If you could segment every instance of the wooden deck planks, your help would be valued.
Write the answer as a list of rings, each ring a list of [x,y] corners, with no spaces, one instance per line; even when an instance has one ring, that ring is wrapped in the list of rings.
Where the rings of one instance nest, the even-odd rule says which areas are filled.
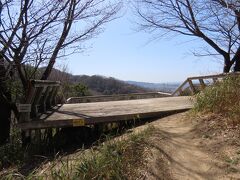
[[[133,100],[115,101],[103,102],[89,103],[67,104],[63,105],[57,109],[51,114],[43,114],[39,120],[26,123],[19,124],[19,127],[23,129],[34,129],[54,127],[59,127],[78,126],[94,124],[105,122],[112,122],[124,120],[130,120],[136,118],[151,118],[157,117],[164,113],[186,110],[191,108],[193,104],[189,96],[181,96],[179,97],[167,97],[161,98],[143,99]]]

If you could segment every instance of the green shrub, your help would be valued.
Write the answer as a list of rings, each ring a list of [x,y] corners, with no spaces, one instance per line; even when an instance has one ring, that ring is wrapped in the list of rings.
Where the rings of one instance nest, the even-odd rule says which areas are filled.
[[[90,96],[91,94],[90,90],[89,89],[85,84],[79,83],[69,83],[63,82],[62,85],[63,93],[65,97],[65,98],[72,97],[73,97]]]
[[[208,87],[203,91],[195,96],[196,102],[193,110],[197,112],[210,112],[220,114],[227,117],[232,118],[237,118],[235,119],[236,121],[240,114],[240,77],[228,77],[223,80],[222,81],[217,83],[213,86]]]

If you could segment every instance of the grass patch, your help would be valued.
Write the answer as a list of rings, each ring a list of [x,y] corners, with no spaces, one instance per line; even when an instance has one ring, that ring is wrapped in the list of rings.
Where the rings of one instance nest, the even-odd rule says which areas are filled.
[[[128,179],[132,177],[134,179],[139,176],[138,171],[141,166],[144,166],[144,159],[145,153],[144,149],[146,146],[147,140],[148,135],[149,136],[153,129],[149,128],[144,131],[138,134],[130,135],[129,139],[121,141],[115,142],[117,141],[109,141],[100,147],[98,151],[92,151],[91,156],[87,157],[81,162],[77,168],[77,172],[74,176],[81,179],[95,179],[93,178],[102,179]]]
[[[201,112],[206,113],[210,112],[213,113],[220,114],[230,119],[235,123],[240,123],[239,117],[240,115],[240,95],[239,91],[240,87],[240,77],[235,76],[237,77],[228,77],[226,78],[222,81],[217,83],[213,86],[205,88],[205,90],[196,95],[196,102],[193,109],[194,112]]]
[[[36,159],[39,159],[34,157],[37,155],[48,156],[54,156],[55,153],[53,145],[48,142],[47,140],[49,139],[34,140],[27,146],[26,147],[22,145],[21,134],[21,130],[14,127],[12,129],[11,127],[10,141],[4,145],[0,146],[0,171],[4,169],[11,168],[16,168],[20,167],[26,163],[32,162],[36,163]]]
[[[26,179],[88,179],[136,179],[141,176],[141,171],[146,165],[146,161],[145,157],[148,152],[147,150],[148,138],[154,131],[154,127],[150,126],[142,131],[138,133],[128,135],[126,138],[118,139],[120,138],[112,139],[108,136],[107,141],[99,145],[87,150],[83,150],[74,154],[70,157],[63,157],[52,162],[50,166],[46,170],[39,169],[35,170],[32,174],[27,177],[23,177]],[[5,177],[10,179],[14,179],[17,174],[18,178],[20,175],[16,173],[14,174],[12,173]]]
[[[233,158],[227,157],[226,156],[225,161],[230,164],[237,165],[238,164],[240,159],[238,158],[240,157]]]
[[[5,167],[6,167],[14,165],[18,165],[19,164],[23,161],[24,157],[24,150],[22,147],[22,145],[20,137],[20,131],[18,131],[15,129],[13,129],[11,133],[11,137],[10,142],[2,146],[0,146],[0,170]]]
[[[101,160],[99,163],[101,166],[102,162],[101,158],[93,156],[97,153],[98,154],[103,154],[109,150],[109,157],[107,157],[106,154],[102,157],[110,158],[115,154],[118,158],[122,159],[121,153],[119,154],[117,153],[122,151],[120,147],[124,147],[116,144],[107,143],[104,147],[100,143],[106,141],[112,142],[109,137],[113,138],[125,132],[125,128],[135,125],[132,123],[124,125],[117,127],[119,128],[110,127],[111,130],[104,132],[108,134],[108,136],[99,134],[99,128],[89,130],[83,129],[76,129],[76,128],[58,132],[56,135],[49,138],[47,130],[42,132],[41,137],[33,139],[31,143],[27,147],[23,147],[21,139],[21,133],[18,129],[14,128],[11,129],[11,137],[10,142],[0,147],[0,179],[13,179],[17,178],[32,179],[32,178],[43,179],[36,172],[44,165],[48,163],[52,166],[46,171],[50,172],[43,176],[44,178],[48,178],[49,174],[52,179],[60,179],[57,177],[64,177],[70,175],[65,172],[71,172],[71,177],[73,177],[73,174],[77,174],[76,169],[83,172],[84,168],[78,167],[80,168],[74,167],[71,163],[90,161],[93,157],[98,160]],[[66,160],[61,158],[66,156],[66,154],[70,154],[80,148],[81,151],[89,151],[89,147],[95,147],[90,151],[94,151],[91,153],[86,153],[89,155],[85,155],[85,153],[81,154],[81,159],[77,158]],[[92,146],[92,144],[97,141],[98,146]],[[72,137],[78,137],[78,139],[72,139]],[[97,147],[98,151],[92,150]],[[100,130],[103,134],[104,131],[101,128]],[[116,149],[116,151],[111,152],[112,149]],[[55,166],[62,167],[56,169]],[[72,134],[69,134],[69,130]],[[135,147],[136,150],[139,147]],[[133,138],[135,136],[130,136]],[[66,141],[68,143],[63,143]],[[78,175],[81,176],[81,173]],[[84,139],[86,135],[86,139]],[[64,146],[61,144],[65,144]],[[109,147],[114,146],[111,148]]]

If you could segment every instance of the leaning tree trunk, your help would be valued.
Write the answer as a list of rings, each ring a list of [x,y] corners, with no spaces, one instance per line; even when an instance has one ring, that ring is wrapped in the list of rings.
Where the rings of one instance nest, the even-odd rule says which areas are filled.
[[[240,47],[239,47],[234,57],[235,64],[234,67],[234,72],[239,72],[240,70]]]
[[[232,65],[229,63],[227,63],[225,62],[223,70],[224,73],[228,73],[230,70]]]
[[[4,60],[0,54],[0,145],[4,144],[5,143],[9,140],[10,134],[10,128],[11,112],[11,108],[10,104],[11,100],[11,93],[7,85],[8,75],[7,77],[6,70],[4,64]]]
[[[223,73],[229,73],[232,65],[232,60],[231,62],[230,57],[227,53],[225,56],[224,54],[224,62]]]

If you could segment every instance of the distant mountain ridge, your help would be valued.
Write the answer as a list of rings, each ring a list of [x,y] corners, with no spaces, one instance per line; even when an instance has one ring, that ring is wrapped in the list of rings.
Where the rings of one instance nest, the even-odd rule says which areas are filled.
[[[122,94],[137,93],[152,92],[157,91],[168,92],[172,92],[178,87],[180,83],[150,83],[146,82],[130,81],[125,81],[116,79],[116,78],[97,75],[87,76],[89,75],[74,75],[57,69],[53,69],[51,74],[49,78],[51,80],[57,80],[74,84],[81,83],[87,86],[91,92],[92,95],[101,95]]]
[[[124,81],[116,79],[112,77],[108,77],[97,75],[90,76],[86,75],[74,75],[69,73],[63,72],[57,69],[53,69],[49,78],[49,80],[58,80],[64,83],[65,82],[73,84],[77,84],[80,83],[86,85],[90,91],[92,95],[103,95],[122,94],[139,93],[143,93],[152,91],[152,90],[132,84],[130,84]]]
[[[99,92],[105,95],[118,94],[140,93],[149,92],[150,90],[146,88],[131,84],[128,83],[114,78],[112,77],[107,77],[96,75],[91,76],[83,75],[76,75],[72,77],[71,81],[74,82],[78,82],[82,83],[86,85],[91,89],[97,92]]]

